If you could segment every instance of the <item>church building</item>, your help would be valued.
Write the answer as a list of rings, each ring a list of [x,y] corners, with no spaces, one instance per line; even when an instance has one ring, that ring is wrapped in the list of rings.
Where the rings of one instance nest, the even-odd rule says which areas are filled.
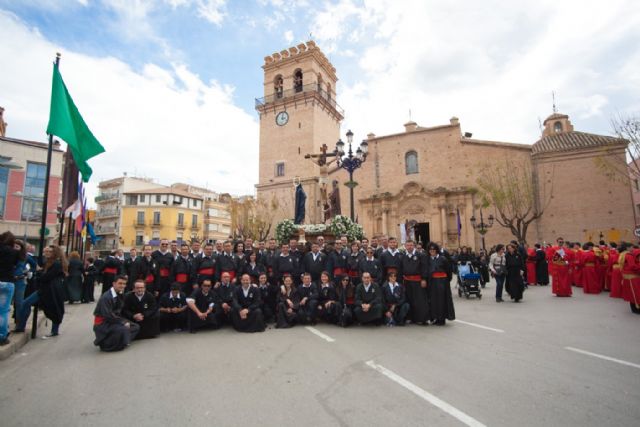
[[[528,227],[527,242],[554,241],[558,235],[573,241],[632,240],[636,222],[630,182],[625,180],[610,180],[597,165],[597,159],[606,156],[624,159],[627,141],[617,138],[575,131],[567,115],[555,113],[546,118],[541,139],[531,145],[477,139],[462,133],[459,119],[453,116],[447,124],[424,127],[412,121],[404,124],[404,131],[389,135],[367,134],[368,152],[367,159],[355,175],[355,215],[368,236],[383,235],[401,237],[401,224],[410,224],[417,240],[439,242],[450,248],[465,245],[478,249],[481,245],[479,234],[471,227],[471,219],[496,215],[494,206],[484,207],[478,189],[478,181],[483,165],[507,161],[530,169],[537,203],[546,206],[543,216]],[[332,150],[342,133],[340,127],[345,113],[336,101],[337,71],[312,40],[264,57],[264,97],[255,101],[260,118],[259,182],[256,186],[258,197],[278,202],[275,222],[294,216],[294,185],[301,183],[307,195],[305,224],[324,223],[323,184],[327,184],[320,167],[305,155],[321,152],[324,143]],[[325,170],[329,181],[339,181],[342,215],[349,215],[349,189],[342,184],[348,181],[348,173],[333,163]],[[511,231],[495,222],[486,235],[486,246],[513,240]]]

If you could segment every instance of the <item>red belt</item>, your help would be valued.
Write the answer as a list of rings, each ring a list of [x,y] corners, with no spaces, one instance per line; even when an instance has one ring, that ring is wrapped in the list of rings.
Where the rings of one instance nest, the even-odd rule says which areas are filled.
[[[431,277],[434,278],[438,278],[436,279],[442,278],[446,278],[448,277],[446,273],[440,272],[434,272]]]
[[[333,274],[334,276],[345,275],[346,273],[346,269],[344,268],[340,268],[338,267],[333,269]]]
[[[418,282],[422,280],[422,277],[419,275],[405,275],[403,276],[405,281],[409,281]],[[446,275],[445,276],[446,278]]]
[[[398,271],[399,270],[395,267],[388,267],[386,270],[387,274],[390,273],[397,273]]]
[[[229,273],[231,281],[232,280],[236,277],[236,272],[233,270],[222,270],[222,273]]]
[[[94,326],[100,325],[104,323],[105,319],[104,317],[95,315],[97,316],[94,316]]]
[[[176,281],[180,283],[186,283],[188,279],[188,275],[185,273],[180,273],[176,274]]]
[[[198,274],[203,275],[214,275],[215,273],[215,269],[213,268],[203,268],[198,271]]]
[[[115,268],[110,267],[108,268],[104,268],[103,273],[112,274],[117,274],[118,270],[119,269]]]
[[[349,305],[353,305],[355,301],[355,298],[353,297],[347,297],[346,300],[346,304]]]
[[[151,275],[149,272],[145,278],[145,283],[152,283],[154,281],[154,277],[152,273]]]
[[[169,277],[170,273],[170,272],[168,268],[160,268],[160,276],[163,277]]]
[[[355,278],[359,277],[358,271],[356,270],[349,270],[348,273],[349,277]]]

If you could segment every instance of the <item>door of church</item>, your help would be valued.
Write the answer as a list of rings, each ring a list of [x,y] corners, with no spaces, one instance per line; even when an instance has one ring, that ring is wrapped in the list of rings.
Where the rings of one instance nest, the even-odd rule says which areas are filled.
[[[420,243],[424,246],[430,242],[430,238],[429,223],[428,222],[424,223],[417,223],[415,227],[415,237],[416,241]]]

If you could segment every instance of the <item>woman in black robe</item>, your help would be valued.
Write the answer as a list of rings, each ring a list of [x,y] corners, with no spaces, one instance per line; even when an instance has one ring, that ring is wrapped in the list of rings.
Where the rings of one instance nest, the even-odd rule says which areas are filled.
[[[524,260],[514,244],[509,244],[507,247],[507,252],[505,256],[506,262],[506,283],[507,291],[514,302],[520,302],[523,296],[524,286],[523,276],[522,275],[526,268]]]
[[[343,327],[347,327],[353,323],[354,316],[353,312],[355,304],[355,286],[348,275],[340,276],[339,282],[336,286],[336,291],[339,305],[338,324]]]
[[[293,283],[292,277],[290,275],[286,275],[283,280],[285,284],[281,286],[280,293],[278,297],[277,310],[276,315],[277,321],[276,328],[290,328],[296,324],[297,314],[299,309],[300,297]]]
[[[72,251],[69,255],[69,259],[68,274],[65,279],[65,287],[69,303],[71,304],[78,301],[81,301],[82,297],[83,273],[83,264],[80,255],[77,251]]]
[[[95,284],[97,273],[97,269],[94,264],[94,258],[90,257],[87,260],[88,264],[84,272],[83,288],[82,293],[82,298],[81,302],[86,303],[90,302],[94,302],[94,296]]]
[[[430,307],[430,320],[437,325],[445,325],[447,319],[451,321],[455,319],[455,313],[450,285],[451,266],[447,258],[440,253],[440,248],[434,243],[428,244],[428,252],[427,261],[424,265],[426,270],[423,276],[427,277],[427,291]]]
[[[266,268],[261,264],[257,262],[257,252],[253,251],[249,253],[247,261],[243,266],[242,270],[239,272],[242,274],[249,274],[252,284],[257,284],[261,274],[266,273]]]
[[[548,265],[545,252],[542,249],[540,244],[535,244],[536,262],[536,278],[538,285],[548,285],[549,283]]]

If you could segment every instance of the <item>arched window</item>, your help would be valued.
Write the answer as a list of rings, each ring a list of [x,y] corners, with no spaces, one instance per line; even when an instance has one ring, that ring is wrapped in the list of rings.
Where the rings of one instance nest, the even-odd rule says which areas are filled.
[[[320,94],[322,91],[322,76],[323,75],[319,74],[317,76],[317,90]]]
[[[283,97],[283,79],[281,75],[277,75],[274,80],[274,92],[276,99],[279,99]]]
[[[331,84],[329,83],[327,83],[327,100],[330,101],[331,101]]]
[[[406,153],[405,158],[406,174],[413,174],[418,173],[418,157],[416,152],[414,151],[410,151]]]
[[[303,74],[301,70],[297,69],[294,73],[294,89],[296,93],[298,92],[302,92],[303,88]]]
[[[560,121],[556,121],[554,124],[554,132],[558,133],[562,132],[563,128],[562,127],[562,123]]]

